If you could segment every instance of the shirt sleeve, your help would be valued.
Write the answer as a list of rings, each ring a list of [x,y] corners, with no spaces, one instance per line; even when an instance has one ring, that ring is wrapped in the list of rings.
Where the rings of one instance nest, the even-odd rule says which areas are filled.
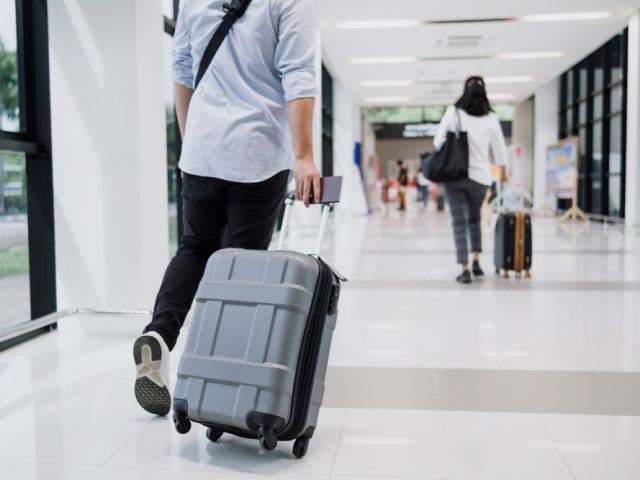
[[[316,68],[316,50],[315,23],[311,0],[283,0],[280,4],[280,12],[278,24],[278,42],[275,53],[274,65],[282,81],[286,102],[301,98],[317,97]]]
[[[176,28],[173,39],[173,78],[175,82],[191,88],[194,86],[193,65],[193,61],[191,53],[191,48],[190,33],[185,18],[187,14],[187,0],[181,0],[179,6],[179,11],[176,23]]]
[[[509,156],[506,143],[500,122],[496,116],[492,115],[493,124],[491,138],[491,147],[496,165],[501,166],[507,166]]]
[[[449,107],[445,113],[438,127],[437,132],[434,138],[434,145],[436,150],[440,150],[446,141],[447,133],[452,130],[451,126],[453,118],[455,114],[455,107]]]

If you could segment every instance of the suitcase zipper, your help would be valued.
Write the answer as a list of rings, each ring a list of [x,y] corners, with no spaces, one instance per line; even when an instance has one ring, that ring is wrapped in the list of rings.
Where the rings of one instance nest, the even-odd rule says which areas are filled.
[[[278,439],[286,441],[296,439],[304,433],[315,379],[315,375],[329,306],[334,275],[333,269],[318,257],[314,256],[319,266],[319,276],[315,291],[307,326],[304,334],[297,367],[292,400],[291,414],[288,422],[276,435]]]

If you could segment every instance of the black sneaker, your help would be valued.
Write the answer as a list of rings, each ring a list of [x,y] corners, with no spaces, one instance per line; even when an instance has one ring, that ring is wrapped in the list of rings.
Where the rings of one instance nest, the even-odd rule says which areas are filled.
[[[474,261],[472,267],[472,272],[475,277],[480,277],[484,276],[484,272],[480,266],[479,262],[478,261]]]
[[[472,279],[471,274],[468,270],[465,270],[462,274],[457,277],[456,280],[458,283],[465,284],[470,284],[472,283]]]

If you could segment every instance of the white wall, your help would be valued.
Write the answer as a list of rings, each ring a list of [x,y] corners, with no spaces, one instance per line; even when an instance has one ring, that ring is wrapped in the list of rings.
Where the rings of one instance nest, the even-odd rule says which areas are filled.
[[[626,181],[626,224],[633,226],[640,225],[640,13],[636,13],[631,19],[629,25],[629,34],[628,93],[627,136]]]
[[[515,106],[515,114],[513,122],[512,143],[520,143],[524,148],[524,158],[525,162],[522,180],[525,188],[529,193],[533,194],[534,174],[533,176],[534,138],[534,126],[535,116],[534,99],[531,98]]]
[[[558,123],[559,90],[560,86],[559,79],[557,79],[539,87],[536,91],[534,99],[534,152],[533,171],[534,209],[540,209],[545,206],[546,188],[546,153],[547,147],[557,142],[559,134]]]
[[[360,111],[354,100],[354,95],[334,76],[334,90],[333,113],[334,125],[333,129],[334,147],[334,175],[343,177],[343,187],[341,204],[338,209],[339,212],[350,215],[368,215],[368,209],[363,182],[360,171],[355,163],[354,151],[356,143],[362,142],[362,131]]]
[[[150,308],[168,258],[168,238],[165,117],[163,89],[164,77],[162,0],[113,0],[107,1],[49,0],[51,79],[58,299],[59,308],[78,307],[114,308]]]

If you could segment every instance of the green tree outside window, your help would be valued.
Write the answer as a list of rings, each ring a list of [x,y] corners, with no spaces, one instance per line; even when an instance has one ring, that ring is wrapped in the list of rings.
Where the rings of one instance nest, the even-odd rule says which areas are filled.
[[[18,74],[17,53],[6,50],[1,38],[0,41],[0,129],[4,129],[3,119],[16,120],[19,115],[19,89]]]

